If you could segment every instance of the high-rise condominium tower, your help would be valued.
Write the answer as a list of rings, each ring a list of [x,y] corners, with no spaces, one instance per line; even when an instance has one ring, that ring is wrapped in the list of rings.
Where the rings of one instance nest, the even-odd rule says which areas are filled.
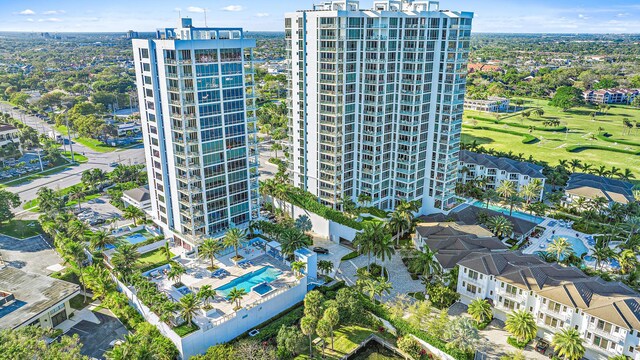
[[[258,165],[254,86],[252,56],[255,40],[244,39],[242,29],[202,28],[193,27],[190,19],[182,19],[181,28],[169,28],[157,31],[157,39],[133,40],[135,66],[149,182],[154,220],[173,234],[179,244],[188,249],[196,246],[203,236],[215,236],[231,226],[242,226],[258,216],[259,204],[257,169]]]
[[[285,14],[287,56],[290,61],[289,82],[290,112],[289,116],[290,168],[294,184],[318,196],[324,204],[335,205],[348,198],[356,201],[360,194],[369,195],[372,205],[384,209],[392,209],[400,199],[419,200],[422,204],[420,212],[446,211],[455,204],[454,191],[455,186],[472,17],[472,13],[441,10],[437,1],[375,0],[372,9],[361,10],[357,0],[337,0],[317,5],[311,10]]]

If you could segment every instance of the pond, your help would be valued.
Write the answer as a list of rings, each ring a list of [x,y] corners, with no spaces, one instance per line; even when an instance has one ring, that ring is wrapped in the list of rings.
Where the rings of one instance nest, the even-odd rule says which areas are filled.
[[[346,359],[351,360],[400,360],[404,358],[393,351],[385,347],[374,339],[371,339],[366,345],[351,355]]]

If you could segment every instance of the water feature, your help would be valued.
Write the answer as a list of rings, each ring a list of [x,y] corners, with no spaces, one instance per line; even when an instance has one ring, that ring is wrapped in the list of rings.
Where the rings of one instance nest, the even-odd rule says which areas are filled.
[[[525,213],[517,210],[513,210],[511,216],[518,218],[538,224],[542,223],[544,220],[544,218]],[[501,213],[508,216],[510,212],[509,208],[505,208],[496,205],[490,204],[488,208],[490,210],[496,211]],[[487,207],[486,203],[478,200],[473,203],[474,206],[481,208],[486,209]]]
[[[265,267],[239,277],[222,286],[215,289],[217,293],[227,298],[228,293],[234,288],[243,289],[248,293],[256,286],[263,283],[268,283],[278,278],[281,273],[281,271],[270,266],[265,266]]]

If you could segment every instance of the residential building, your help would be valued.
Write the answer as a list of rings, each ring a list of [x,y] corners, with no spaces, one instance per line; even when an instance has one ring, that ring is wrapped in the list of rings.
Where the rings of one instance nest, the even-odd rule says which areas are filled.
[[[455,267],[457,263],[471,253],[482,252],[497,252],[506,251],[510,248],[497,238],[487,229],[479,225],[467,225],[454,222],[435,222],[431,223],[418,223],[416,229],[416,235],[414,238],[414,243],[417,249],[422,250],[426,247],[432,252],[435,253],[435,257],[443,270],[447,271]]]
[[[496,97],[490,97],[485,100],[465,99],[464,104],[464,109],[477,111],[498,113],[503,112],[508,112],[510,104],[510,100],[506,98]]]
[[[125,190],[121,198],[124,204],[125,208],[129,206],[133,206],[138,208],[146,212],[152,211],[152,203],[150,193],[148,186]]]
[[[9,144],[14,144],[18,147],[20,146],[19,129],[11,125],[7,124],[0,123],[0,148],[1,148]]]
[[[80,293],[80,286],[72,283],[33,273],[29,273],[9,266],[0,268],[0,329],[13,329],[31,325],[46,328],[53,328],[69,318],[72,311],[69,300]]]
[[[501,216],[510,221],[513,227],[513,231],[510,237],[516,239],[523,240],[533,233],[537,225],[545,219],[526,214],[522,214],[518,217],[508,215],[508,211],[504,212],[500,212],[486,208],[484,204],[475,205],[464,203],[451,210],[448,214],[436,213],[425,216],[418,217],[420,222],[428,223],[439,222],[455,222],[461,225],[475,225],[483,223],[487,219],[492,217]]]
[[[636,97],[640,95],[640,89],[632,89],[623,88],[619,89],[606,89],[583,91],[583,97],[586,102],[598,104],[630,104]]]
[[[579,199],[594,200],[598,198],[603,198],[607,200],[609,206],[615,203],[626,204],[636,201],[633,190],[634,186],[633,184],[623,181],[595,175],[583,173],[572,173],[565,189],[565,193],[564,204],[569,205],[575,202]]]
[[[477,252],[469,255],[459,262],[458,292],[461,296],[460,301],[467,305],[475,299],[487,299],[492,303],[494,317],[504,321],[509,313],[515,310],[525,310],[533,314],[538,327],[538,336],[550,341],[558,330],[572,328],[579,331],[586,349],[585,359],[593,360],[605,360],[617,355],[625,355],[635,360],[640,359],[640,298],[636,292],[619,282],[607,282],[600,278],[587,276],[577,268],[546,263],[534,255],[524,255],[518,252],[488,253]]]
[[[476,72],[503,72],[503,70],[500,66],[491,64],[483,63],[469,63],[467,66],[469,74]]]
[[[371,9],[361,9],[358,0],[334,0],[317,5],[312,9],[285,14],[285,34],[287,57],[290,67],[288,72],[289,106],[289,168],[294,185],[312,193],[323,203],[337,208],[344,199],[356,200],[361,193],[371,197],[371,205],[383,209],[393,209],[400,199],[421,201],[420,213],[449,210],[456,204],[455,187],[471,28],[473,13],[440,10],[438,1],[375,0]]]
[[[521,191],[523,187],[536,179],[540,182],[540,191],[535,200],[542,201],[546,177],[542,173],[543,167],[529,162],[519,161],[504,157],[498,157],[486,154],[464,150],[459,152],[459,180],[464,183],[477,180],[480,178],[484,179],[486,188],[495,189],[505,180],[513,182],[517,191]]]
[[[153,218],[176,243],[188,251],[194,249],[206,236],[217,237],[232,226],[242,227],[258,217],[259,205],[258,182],[258,160],[253,55],[256,40],[246,39],[241,28],[213,28],[193,26],[191,19],[182,19],[181,27],[158,30],[155,39],[133,39],[133,48],[143,136],[148,174]]]

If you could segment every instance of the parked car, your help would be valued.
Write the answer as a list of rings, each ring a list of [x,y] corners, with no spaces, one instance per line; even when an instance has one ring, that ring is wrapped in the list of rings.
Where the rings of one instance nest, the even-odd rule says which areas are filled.
[[[113,162],[108,165],[111,167],[117,167],[119,164],[117,162]]]
[[[541,340],[538,340],[535,346],[535,350],[540,353],[542,354],[546,354],[545,353],[549,347],[549,343],[544,340],[540,339]]]
[[[320,254],[328,254],[329,252],[329,250],[325,248],[321,247],[314,247],[312,250],[317,253]]]

